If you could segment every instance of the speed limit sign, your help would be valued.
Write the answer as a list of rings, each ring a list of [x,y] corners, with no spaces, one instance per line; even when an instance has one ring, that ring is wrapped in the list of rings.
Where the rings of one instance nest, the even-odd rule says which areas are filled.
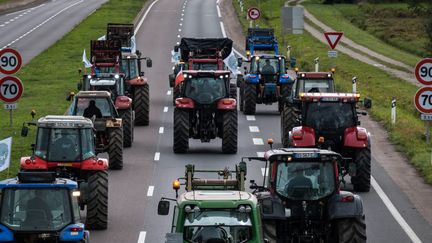
[[[10,48],[6,48],[2,50],[0,50],[0,72],[7,75],[10,75],[15,73],[18,72],[21,67],[22,63],[22,59],[21,56],[18,51],[15,50]]]
[[[20,79],[17,78],[12,76],[7,76],[1,79],[0,80],[0,100],[3,100],[4,102],[11,103],[17,101],[22,96],[23,92],[23,85]]]
[[[425,85],[432,85],[432,58],[427,58],[422,60],[416,65],[415,70],[415,75],[417,80],[421,83]]]
[[[415,103],[416,109],[422,113],[432,113],[432,87],[422,87],[416,92],[414,101]]]

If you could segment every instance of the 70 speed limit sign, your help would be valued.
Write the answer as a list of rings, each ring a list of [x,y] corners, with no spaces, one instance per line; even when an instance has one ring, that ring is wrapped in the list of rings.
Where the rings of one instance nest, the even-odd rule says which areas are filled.
[[[11,76],[7,76],[1,79],[0,80],[0,100],[2,100],[7,103],[11,103],[17,101],[22,96],[23,90],[23,85],[20,79]]]
[[[432,113],[432,87],[422,87],[416,92],[414,100],[416,108],[419,112],[424,113]]]

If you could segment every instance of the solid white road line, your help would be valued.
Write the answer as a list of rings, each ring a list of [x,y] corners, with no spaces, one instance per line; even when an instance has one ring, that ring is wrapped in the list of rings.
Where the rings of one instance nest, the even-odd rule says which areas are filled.
[[[154,188],[154,186],[150,186],[148,187],[147,196],[149,197],[153,196]]]
[[[159,129],[159,133],[162,134],[164,133],[164,127],[160,127]]]
[[[166,105],[163,110],[163,112],[166,112],[164,113],[168,112],[168,107]]]
[[[247,121],[255,121],[256,120],[254,115],[247,115],[246,117]]]
[[[249,126],[249,128],[250,132],[255,133],[259,133],[260,132],[258,126]]]
[[[225,39],[227,37],[224,26],[222,21],[221,20],[220,25],[222,34]]]
[[[168,90],[167,93],[168,96],[171,95],[172,92],[170,91],[172,90]]]
[[[139,237],[137,243],[144,243],[145,241],[146,235],[146,231],[141,231],[139,235]]]
[[[371,184],[372,186],[386,206],[392,215],[405,232],[411,240],[414,243],[420,243],[422,242],[413,230],[408,224],[402,216],[382,189],[373,177],[371,177]]]
[[[266,152],[255,152],[257,153],[257,157],[264,157],[265,153]]]
[[[254,145],[264,145],[263,139],[261,138],[253,138],[253,141]]]
[[[154,4],[155,4],[160,0],[155,0],[148,8],[139,22],[136,28],[135,29],[134,34],[136,35],[140,28],[143,23],[143,22],[152,8]]]
[[[218,5],[216,5],[217,10],[217,14],[219,18],[223,17],[221,15],[220,9]]]
[[[160,159],[160,152],[156,152],[154,157],[154,161],[159,161]]]

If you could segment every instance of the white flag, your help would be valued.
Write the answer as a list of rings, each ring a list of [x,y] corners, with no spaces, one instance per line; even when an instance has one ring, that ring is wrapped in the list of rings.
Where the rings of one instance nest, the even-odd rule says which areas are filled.
[[[135,36],[134,34],[131,38],[131,53],[136,53],[136,43]]]
[[[10,137],[0,141],[0,171],[3,171],[9,167],[10,163],[11,151],[12,141],[12,137]]]
[[[238,64],[237,59],[233,51],[231,51],[230,55],[226,58],[224,60],[225,65],[227,66],[232,73],[236,75],[240,73],[240,71],[238,69]]]
[[[100,37],[99,36],[98,40],[106,40],[106,36],[104,35]]]
[[[171,50],[171,62],[177,64],[180,60],[180,56],[179,52],[175,52],[174,50]]]
[[[82,60],[84,64],[85,68],[89,68],[93,66],[92,65],[88,59],[87,58],[85,48],[83,52]]]

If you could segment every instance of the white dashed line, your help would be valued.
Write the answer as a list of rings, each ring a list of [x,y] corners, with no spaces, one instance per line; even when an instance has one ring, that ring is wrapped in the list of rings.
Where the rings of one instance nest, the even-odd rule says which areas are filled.
[[[266,152],[255,152],[257,153],[257,157],[264,157],[265,153]]]
[[[227,37],[223,23],[224,22],[220,22],[221,31],[224,38],[226,38]]]
[[[183,21],[183,18],[181,18],[180,21]]]
[[[166,105],[163,110],[163,112],[166,112],[164,113],[168,112],[168,107]]]
[[[247,121],[255,121],[256,120],[254,115],[247,115],[246,117]]]
[[[253,138],[253,141],[254,145],[264,145],[263,139],[261,138]]]
[[[150,186],[148,187],[147,196],[149,197],[153,196],[154,188],[154,186]]]
[[[159,161],[160,159],[160,152],[156,152],[154,157],[154,161]]]
[[[160,127],[159,130],[159,134],[163,134],[164,132],[164,127]]]
[[[221,15],[220,9],[218,5],[216,5],[217,10],[217,14],[219,18],[223,17]]]
[[[178,25],[182,26],[184,24],[181,23]]]
[[[172,91],[170,90],[168,90],[167,93],[168,96],[171,95]]]
[[[219,4],[219,0],[217,0],[216,3],[217,4]]]
[[[178,31],[181,32],[181,28],[179,28]]]
[[[177,34],[177,38],[180,38],[182,36],[178,35]]]
[[[257,133],[259,133],[259,129],[258,126],[249,126],[249,128],[250,132]]]
[[[145,231],[141,231],[139,235],[139,237],[137,243],[144,243],[145,241],[146,236],[146,232]]]

